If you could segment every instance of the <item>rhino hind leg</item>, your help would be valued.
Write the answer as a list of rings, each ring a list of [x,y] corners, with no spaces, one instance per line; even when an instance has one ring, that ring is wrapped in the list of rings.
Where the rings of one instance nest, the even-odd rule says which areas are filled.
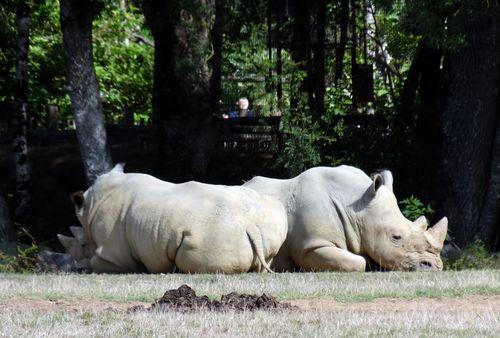
[[[364,272],[366,268],[366,261],[364,257],[352,253],[346,250],[338,248],[330,244],[331,245],[317,246],[311,249],[304,250],[304,253],[297,264],[303,269],[310,271],[333,271],[356,272]]]

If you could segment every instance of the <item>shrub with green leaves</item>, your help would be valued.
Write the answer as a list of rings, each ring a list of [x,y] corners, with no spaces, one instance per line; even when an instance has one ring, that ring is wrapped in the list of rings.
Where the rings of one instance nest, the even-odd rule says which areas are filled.
[[[402,206],[402,212],[405,217],[411,220],[414,220],[423,215],[430,215],[434,213],[434,211],[430,205],[426,205],[419,199],[412,195],[398,203]]]
[[[39,271],[39,262],[37,257],[41,250],[39,246],[35,244],[29,246],[25,246],[14,244],[9,245],[6,243],[0,243],[0,272],[32,272]]]
[[[462,250],[456,250],[452,252],[443,259],[445,269],[450,270],[490,269],[499,268],[500,262],[500,257],[490,252],[485,244],[480,240],[476,240],[475,242],[467,246]]]

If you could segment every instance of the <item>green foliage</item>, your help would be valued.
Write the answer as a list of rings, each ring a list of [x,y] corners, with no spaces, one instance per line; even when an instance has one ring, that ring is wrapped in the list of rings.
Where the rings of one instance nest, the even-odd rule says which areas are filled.
[[[412,195],[398,203],[402,206],[402,212],[405,217],[411,220],[414,220],[419,217],[426,214],[429,215],[434,213],[434,211],[430,205],[425,206],[419,199]]]
[[[221,98],[223,107],[228,110],[232,110],[236,101],[241,97],[247,97],[250,102],[250,108],[262,116],[266,116],[276,111],[285,111],[288,106],[288,96],[290,77],[294,67],[288,52],[283,51],[282,55],[283,65],[283,73],[282,80],[284,84],[284,102],[279,103],[275,91],[269,89],[269,84],[276,85],[278,80],[275,70],[275,60],[269,60],[266,44],[266,28],[262,25],[253,25],[244,23],[239,29],[247,36],[244,42],[237,42],[230,40],[229,36],[225,34],[223,40],[223,58],[222,67],[223,77]],[[273,76],[269,78],[269,68],[273,69]]]
[[[119,120],[124,110],[134,112],[136,121],[149,119],[151,115],[152,75],[154,52],[153,47],[143,42],[152,40],[149,31],[144,26],[144,19],[139,9],[130,4],[125,9],[119,8],[118,3],[114,2],[106,6],[101,16],[94,23],[94,56],[96,73],[99,80],[105,114],[108,121],[115,121]]]
[[[70,100],[64,89],[65,81],[65,59],[62,42],[62,36],[59,17],[59,5],[58,1],[50,0],[51,1],[40,2],[32,7],[30,26],[30,46],[28,58],[29,62],[28,76],[30,94],[29,96],[30,110],[39,121],[44,119],[49,104],[58,106],[63,118],[70,118],[71,114]]]
[[[94,22],[93,34],[94,64],[100,86],[105,116],[108,121],[117,121],[124,110],[135,112],[136,121],[149,119],[151,114],[153,47],[144,42],[152,40],[149,30],[145,29],[143,16],[140,10],[129,3],[125,9],[121,9],[117,2],[106,2],[106,6],[99,17]],[[32,6],[30,26],[29,72],[30,110],[39,123],[43,125],[48,105],[57,105],[62,119],[72,119],[70,99],[64,88],[66,71],[59,15],[59,1],[49,0],[44,2],[35,2]],[[14,44],[10,42],[11,48],[0,51],[0,102],[12,97],[13,93],[9,86],[4,86],[2,81],[11,82],[14,71]],[[9,24],[4,26],[0,23],[0,39],[6,34],[15,42],[15,15],[3,11],[3,5],[0,9],[0,19],[5,18],[9,20]],[[11,31],[4,31],[7,26]]]
[[[490,6],[489,1],[463,0],[442,0],[438,1],[430,0],[406,0],[402,1],[386,0],[374,0],[375,7],[382,10],[382,17],[387,17],[390,21],[389,25],[381,19],[382,25],[386,27],[389,38],[389,44],[392,50],[402,50],[395,46],[408,45],[420,40],[425,40],[430,46],[444,51],[456,49],[465,43],[463,27],[457,18],[464,16],[473,15],[482,8]]]
[[[23,246],[15,244],[14,246],[6,243],[0,243],[0,272],[32,272],[39,271],[39,264],[37,257],[41,250],[39,246],[35,244],[28,246]]]
[[[284,168],[289,176],[295,176],[307,169],[320,163],[321,157],[317,144],[324,137],[317,122],[313,122],[311,116],[307,114],[302,110],[298,110],[294,113],[285,115],[282,120],[282,131],[284,135],[284,147],[279,158],[279,162]]]
[[[474,243],[470,244],[463,250],[457,250],[443,258],[444,266],[446,270],[471,270],[500,268],[500,257],[490,252],[485,244],[480,240],[476,240]]]
[[[0,3],[0,110],[3,114],[0,114],[0,122],[4,122],[7,117],[14,100],[13,95],[13,81],[15,73],[15,46],[16,30],[15,1],[11,0],[5,0]]]

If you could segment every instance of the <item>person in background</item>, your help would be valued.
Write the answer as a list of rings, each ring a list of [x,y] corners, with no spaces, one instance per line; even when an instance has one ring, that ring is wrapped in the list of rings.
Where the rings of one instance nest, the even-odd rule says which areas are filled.
[[[225,119],[231,118],[246,117],[254,117],[255,115],[253,111],[249,109],[249,102],[247,98],[240,98],[237,103],[238,109],[239,110],[233,111],[232,111],[228,114],[224,114],[221,116]]]

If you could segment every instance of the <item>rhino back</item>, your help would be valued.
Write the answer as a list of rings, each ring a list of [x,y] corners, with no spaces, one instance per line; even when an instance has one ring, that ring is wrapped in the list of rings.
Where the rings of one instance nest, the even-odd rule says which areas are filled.
[[[214,186],[196,182],[189,182],[181,184],[164,186],[156,186],[151,189],[136,189],[129,208],[127,220],[127,232],[128,240],[137,256],[151,272],[165,272],[171,270],[175,264],[184,272],[209,272],[222,271],[230,273],[248,271],[254,261],[254,257],[246,229],[267,222],[271,223],[270,227],[279,222],[280,226],[286,230],[286,222],[283,209],[278,209],[278,215],[273,218],[274,205],[265,204],[260,195],[251,189],[240,187]],[[281,242],[273,247],[279,248],[285,237],[281,236]]]
[[[288,216],[288,234],[286,242],[290,249],[292,255],[302,255],[301,249],[308,246],[316,239],[323,239],[333,243],[340,248],[347,248],[352,246],[345,236],[352,236],[350,225],[343,212],[359,201],[371,183],[371,179],[362,171],[356,168],[347,166],[332,167],[318,167],[307,170],[295,178],[284,180],[279,180],[261,177],[256,177],[244,185],[264,194],[268,194],[277,198],[285,205]],[[351,239],[355,241],[360,239]]]

